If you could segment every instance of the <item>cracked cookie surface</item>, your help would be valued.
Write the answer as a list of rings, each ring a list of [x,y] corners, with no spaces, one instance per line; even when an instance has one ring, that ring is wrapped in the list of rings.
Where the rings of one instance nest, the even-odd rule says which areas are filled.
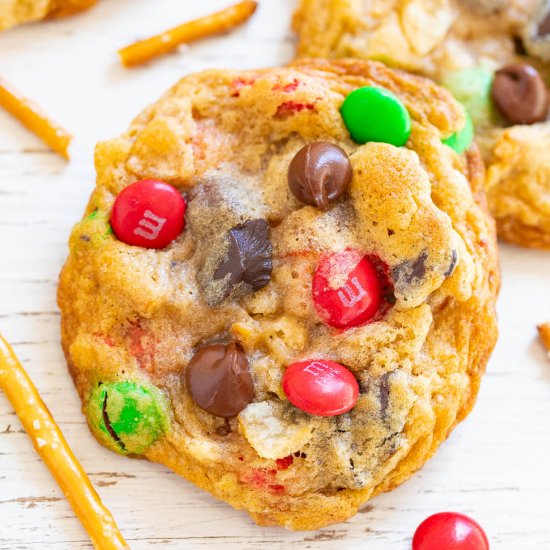
[[[442,142],[464,125],[464,111],[449,93],[431,82],[369,61],[303,61],[284,68],[253,71],[210,71],[186,77],[135,120],[126,134],[96,146],[97,183],[84,217],[72,231],[69,257],[61,275],[58,298],[62,314],[62,344],[92,431],[102,443],[119,453],[142,456],[165,465],[238,509],[246,509],[257,523],[309,530],[347,519],[373,495],[396,487],[424,464],[473,406],[483,371],[496,339],[495,302],[499,282],[493,222],[485,211],[482,163],[475,147],[460,155]],[[323,256],[353,249],[375,259],[389,280],[384,305],[369,322],[345,330],[328,327],[315,308],[312,292],[313,276]],[[118,240],[109,227],[110,212],[121,191],[142,178],[159,178],[177,188],[187,198],[186,228],[169,246],[158,250],[130,246]],[[358,396],[349,413],[316,417],[292,405],[283,391],[282,378],[289,364],[308,359],[332,361],[345,366],[357,382]],[[375,85],[393,93],[405,106],[412,120],[410,137],[405,147],[371,142],[361,145],[353,142],[339,112],[344,99],[356,88]],[[286,179],[292,159],[307,143],[332,142],[350,157],[351,182],[324,210],[298,201]],[[232,248],[244,254],[240,279],[221,278],[225,285],[212,285],[213,274]],[[231,390],[208,399],[203,364]],[[225,414],[232,391],[245,398],[236,410]],[[250,250],[260,253],[261,263],[250,266]]]
[[[497,220],[498,232],[503,239],[524,246],[550,249],[550,215],[545,205],[550,194],[550,177],[542,143],[546,143],[550,124],[543,113],[538,119],[538,124],[531,126],[504,118],[495,105],[491,93],[495,72],[513,64],[528,64],[538,71],[546,83],[550,80],[550,3],[537,0],[485,0],[478,2],[467,0],[302,0],[294,18],[294,27],[299,35],[298,55],[337,58],[346,56],[381,60],[389,65],[432,77],[449,88],[468,109],[474,121],[478,141],[489,170],[487,185],[490,210]],[[522,92],[521,102],[534,110],[535,98]],[[508,114],[512,115],[520,109],[515,105]],[[508,90],[499,95],[506,98]]]

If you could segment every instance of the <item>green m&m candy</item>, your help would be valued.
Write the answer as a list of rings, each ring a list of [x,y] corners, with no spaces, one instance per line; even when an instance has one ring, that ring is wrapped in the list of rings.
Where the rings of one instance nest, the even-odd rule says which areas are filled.
[[[367,86],[353,91],[346,98],[341,108],[341,114],[353,140],[359,143],[365,143],[370,141],[387,143],[397,146],[404,146],[411,134],[411,121],[410,116],[405,106],[398,97],[386,90],[375,87]]]
[[[491,90],[494,77],[493,72],[483,67],[472,68],[449,72],[445,74],[441,82],[465,108],[469,113],[476,128],[484,128],[492,125],[498,117],[491,96]]]
[[[470,147],[474,137],[474,126],[471,118],[467,111],[465,111],[465,124],[463,128],[442,141],[445,144],[458,153],[462,153]]]
[[[142,454],[167,431],[169,426],[168,413],[168,400],[162,391],[153,385],[126,381],[101,383],[91,393],[87,410],[88,419],[93,432],[102,443],[111,449],[122,454]]]

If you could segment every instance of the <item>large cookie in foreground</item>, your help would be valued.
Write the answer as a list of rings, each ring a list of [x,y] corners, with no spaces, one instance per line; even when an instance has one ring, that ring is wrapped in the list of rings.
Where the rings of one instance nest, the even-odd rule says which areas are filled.
[[[449,88],[470,112],[484,159],[488,167],[487,192],[489,207],[496,220],[499,237],[522,246],[550,249],[550,166],[547,159],[550,129],[548,83],[550,79],[550,2],[538,0],[369,0],[362,2],[351,2],[347,0],[301,0],[293,25],[299,36],[298,54],[305,56],[334,57],[355,57],[381,60],[390,65],[430,76]]]
[[[67,16],[89,8],[97,2],[97,0],[33,0],[29,2],[28,0],[3,0],[0,3],[0,31],[7,29],[19,24],[32,22],[47,18],[51,18]]]
[[[496,340],[495,303],[499,280],[493,222],[486,212],[482,189],[483,167],[474,146],[464,155],[444,144],[464,126],[464,111],[449,93],[429,81],[365,61],[308,61],[282,68],[253,71],[209,71],[187,77],[138,117],[124,136],[98,145],[96,153],[97,183],[82,221],[75,226],[59,288],[63,348],[93,434],[111,450],[160,462],[235,507],[247,510],[256,522],[309,530],[347,519],[373,495],[396,487],[424,464],[473,406],[486,363]],[[379,139],[362,144],[352,141],[346,123],[358,139]]]

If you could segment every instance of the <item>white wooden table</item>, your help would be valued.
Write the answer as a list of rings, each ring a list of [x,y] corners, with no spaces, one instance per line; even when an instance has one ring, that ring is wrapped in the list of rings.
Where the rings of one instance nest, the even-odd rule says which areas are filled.
[[[307,534],[255,526],[244,512],[237,512],[160,466],[120,457],[99,446],[89,433],[61,353],[55,296],[58,273],[66,256],[70,227],[78,220],[93,187],[94,175],[92,157],[94,142],[121,133],[136,114],[184,74],[209,67],[250,67],[280,64],[291,60],[294,43],[288,27],[294,0],[262,0],[260,9],[249,25],[228,36],[210,40],[142,69],[127,71],[118,66],[114,51],[127,42],[227,4],[227,0],[103,0],[97,8],[74,19],[20,28],[0,35],[0,73],[42,104],[48,113],[74,132],[73,161],[67,165],[0,111],[0,329],[14,346],[132,548],[284,549],[291,548],[407,550],[416,525],[429,514],[447,509],[469,513],[486,527],[494,549],[550,549],[550,362],[536,339],[535,324],[550,319],[550,254],[502,246],[503,287],[500,302],[501,339],[490,363],[475,411],[417,476],[392,493],[377,498],[348,523]],[[92,546],[62,494],[35,453],[5,397],[0,394],[0,549],[88,549]]]

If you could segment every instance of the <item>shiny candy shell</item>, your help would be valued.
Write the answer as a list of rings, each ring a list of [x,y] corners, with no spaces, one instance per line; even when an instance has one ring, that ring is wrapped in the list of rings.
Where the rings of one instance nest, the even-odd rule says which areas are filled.
[[[309,414],[319,416],[334,416],[342,414],[353,408],[356,404],[359,392],[358,384],[352,373],[345,367],[336,362],[325,360],[307,360],[291,364],[285,371],[282,381],[283,390],[291,403],[298,408]]]
[[[130,245],[156,249],[164,248],[174,240],[184,230],[186,204],[184,199],[175,187],[162,181],[154,180],[140,180],[125,188],[116,199],[111,212],[111,225],[118,239]]]
[[[87,414],[90,425],[96,436],[104,445],[121,454],[142,454],[169,429],[168,401],[164,393],[158,388],[150,384],[128,381],[113,381],[101,383],[93,389],[90,395],[87,408]]]
[[[353,140],[358,143],[379,142],[391,144],[398,147],[405,145],[409,138],[411,131],[411,120],[408,110],[399,98],[392,93],[382,88],[367,86],[353,91],[346,98],[341,108],[341,114]]]
[[[450,512],[444,512],[430,516],[420,524],[415,533],[413,538],[412,545],[412,550],[489,550],[489,543],[485,533],[479,524],[469,517],[460,513]]]
[[[349,328],[365,324],[378,312],[382,301],[382,294],[383,286],[375,266],[367,257],[358,250],[349,249],[344,251],[326,256],[322,258],[313,277],[312,290],[314,304],[319,315],[324,322],[330,326],[337,328]]]

